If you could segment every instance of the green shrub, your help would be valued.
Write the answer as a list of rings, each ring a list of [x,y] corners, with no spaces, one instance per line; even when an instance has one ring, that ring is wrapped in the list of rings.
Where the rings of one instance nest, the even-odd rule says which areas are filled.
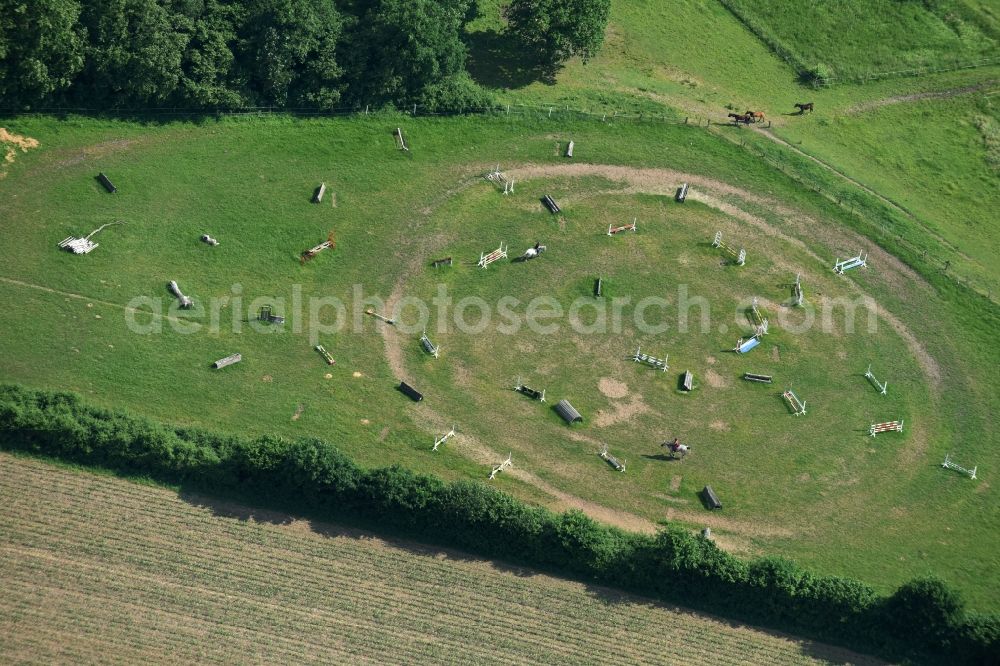
[[[719,549],[712,541],[671,525],[652,536],[628,533],[598,523],[577,510],[557,515],[545,509],[527,506],[513,497],[481,483],[466,481],[450,483],[396,466],[367,470],[360,468],[330,444],[316,438],[240,437],[193,429],[171,428],[138,416],[90,407],[73,394],[30,390],[11,385],[0,385],[0,448],[24,451],[242,498],[299,511],[313,517],[359,522],[483,555],[557,571],[730,617],[893,657],[956,663],[987,663],[997,654],[1000,620],[996,615],[966,615],[959,595],[937,579],[919,579],[906,584],[888,598],[879,598],[872,589],[858,581],[815,575],[782,558],[766,557],[748,563]]]

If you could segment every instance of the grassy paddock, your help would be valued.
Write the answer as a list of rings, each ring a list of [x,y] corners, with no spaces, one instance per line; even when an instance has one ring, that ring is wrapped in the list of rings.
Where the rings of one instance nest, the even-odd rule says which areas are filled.
[[[0,326],[0,374],[26,384],[75,390],[97,403],[131,408],[163,421],[254,433],[311,434],[329,439],[364,464],[398,463],[451,478],[485,476],[485,465],[457,439],[431,456],[431,438],[452,421],[498,456],[514,450],[516,464],[564,492],[652,520],[675,519],[697,527],[714,518],[701,511],[694,493],[710,481],[728,506],[712,525],[722,542],[741,552],[781,552],[821,572],[854,575],[885,590],[914,575],[934,571],[959,587],[978,606],[991,608],[995,600],[977,581],[995,579],[991,546],[977,537],[990,529],[990,490],[936,468],[947,449],[986,468],[997,455],[982,441],[963,441],[958,432],[988,432],[995,395],[986,367],[998,354],[979,331],[922,288],[901,283],[878,266],[850,277],[918,332],[948,371],[936,391],[927,386],[917,362],[891,326],[844,336],[838,311],[833,335],[792,334],[780,326],[745,360],[727,351],[749,328],[742,300],[758,294],[777,321],[795,272],[802,272],[808,299],[814,303],[855,293],[820,260],[848,248],[840,237],[806,233],[772,204],[749,205],[779,233],[765,234],[693,199],[681,207],[650,185],[604,176],[538,175],[505,199],[478,177],[490,163],[561,166],[555,144],[572,134],[579,162],[669,168],[712,176],[836,225],[838,210],[703,130],[681,127],[492,119],[410,120],[379,116],[338,121],[245,118],[199,124],[146,125],[25,117],[10,128],[41,140],[41,149],[19,156],[1,187],[4,237],[13,248],[0,287],[14,304]],[[564,308],[588,292],[597,273],[607,278],[607,296],[676,296],[679,283],[706,299],[716,316],[706,332],[641,335],[627,324],[620,334],[561,335],[431,332],[445,354],[435,362],[422,353],[415,334],[400,336],[399,359],[429,397],[424,405],[411,405],[391,389],[396,378],[373,320],[361,316],[361,328],[318,337],[338,360],[328,368],[313,349],[304,320],[291,305],[298,284],[304,296],[335,296],[350,303],[355,283],[381,299],[393,292],[428,298],[444,283],[457,299],[550,296]],[[219,332],[132,334],[121,308],[137,295],[172,302],[164,284],[173,278],[195,299],[228,298]],[[571,432],[551,411],[509,391],[517,375],[548,388],[551,402],[568,396],[588,421]],[[238,295],[245,318],[257,297],[285,300],[278,312],[290,317],[283,331],[232,330]],[[523,265],[502,263],[481,272],[468,264],[503,239],[515,255],[538,240],[551,247],[544,257]],[[80,235],[114,218],[128,223],[102,232],[99,249],[84,258],[56,251],[54,242],[71,233]],[[719,228],[751,256],[746,268],[724,267],[710,237]],[[665,377],[622,358],[637,343],[653,354],[670,353],[671,371]],[[680,464],[661,460],[656,444],[674,433],[695,445],[696,453]],[[904,417],[914,430],[870,440],[864,432],[866,422]],[[810,405],[807,417],[792,417],[779,399],[788,382]],[[543,491],[512,476],[498,482],[526,499],[555,504]],[[300,267],[297,254],[326,238],[334,228],[338,246]],[[888,398],[877,396],[861,375],[870,359],[891,388]],[[599,442],[630,462],[627,474],[616,474],[595,455]],[[771,387],[745,386],[738,378],[744,370],[775,373],[779,383]],[[542,211],[536,196],[549,191],[566,209],[561,223]],[[639,217],[639,233],[607,238],[607,224],[630,221]],[[395,150],[391,130],[403,121],[413,150],[407,155]],[[207,364],[235,350],[245,362],[215,374]],[[698,389],[689,396],[676,391],[677,373],[693,369]],[[92,177],[100,169],[120,187],[115,196],[104,194]],[[312,188],[323,180],[331,191],[324,205],[309,204]],[[429,260],[449,254],[458,261],[451,270],[432,271]],[[220,239],[217,249],[199,243],[202,232]]]
[[[855,0],[848,2],[802,4],[783,2],[755,3],[744,0],[725,0],[724,4],[765,42],[799,67],[811,68],[823,63],[836,78],[854,78],[928,68],[942,68],[1000,56],[1000,31],[987,8],[956,0],[946,0],[932,3],[902,2],[891,0]]]

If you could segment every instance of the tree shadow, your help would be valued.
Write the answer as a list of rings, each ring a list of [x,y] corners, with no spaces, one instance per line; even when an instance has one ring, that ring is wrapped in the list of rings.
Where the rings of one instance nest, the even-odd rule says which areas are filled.
[[[526,47],[512,36],[495,30],[468,33],[465,39],[468,49],[466,68],[473,80],[482,85],[491,88],[514,89],[523,88],[537,81],[554,86],[559,66],[550,63],[538,52]]]

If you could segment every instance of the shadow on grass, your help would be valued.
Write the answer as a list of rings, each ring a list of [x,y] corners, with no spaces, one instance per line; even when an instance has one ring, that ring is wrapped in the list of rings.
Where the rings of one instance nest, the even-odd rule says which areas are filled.
[[[522,88],[536,82],[552,85],[556,82],[555,76],[561,66],[547,63],[540,53],[533,52],[511,36],[498,31],[484,31],[467,34],[466,41],[469,52],[466,67],[471,77],[478,83],[489,88],[510,89]]]

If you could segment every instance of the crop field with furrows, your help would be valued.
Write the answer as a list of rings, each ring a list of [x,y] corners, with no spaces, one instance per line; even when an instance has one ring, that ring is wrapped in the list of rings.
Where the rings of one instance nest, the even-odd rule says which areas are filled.
[[[230,663],[234,661],[350,663],[410,662],[575,663],[776,664],[877,663],[869,658],[808,641],[800,641],[657,604],[643,599],[407,543],[386,542],[369,534],[253,510],[114,478],[55,467],[47,463],[3,454],[0,458],[0,499],[6,508],[0,520],[0,574],[4,581],[4,602],[0,608],[0,650],[8,661]]]

